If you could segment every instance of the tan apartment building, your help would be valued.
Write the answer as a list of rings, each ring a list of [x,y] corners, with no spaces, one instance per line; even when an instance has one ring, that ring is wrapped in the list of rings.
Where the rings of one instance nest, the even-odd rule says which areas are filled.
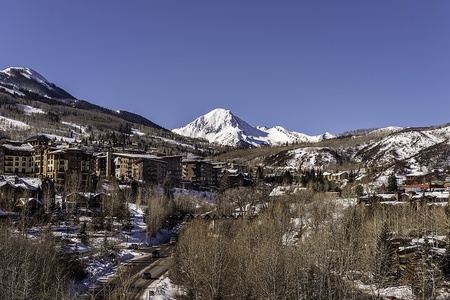
[[[4,142],[1,147],[1,168],[2,174],[8,175],[29,176],[34,175],[34,166],[33,159],[34,149],[32,145],[28,143],[10,141]]]
[[[135,180],[143,182],[149,182],[157,184],[163,184],[166,174],[166,168],[167,162],[159,157],[152,155],[124,153],[114,153],[115,159],[115,174],[116,178],[124,180]]]
[[[85,187],[89,187],[91,180],[91,174],[92,155],[78,148],[61,148],[57,149],[44,149],[44,160],[46,163],[44,170],[43,176],[54,179],[55,185],[64,186],[67,174],[74,173],[81,174],[81,184]]]

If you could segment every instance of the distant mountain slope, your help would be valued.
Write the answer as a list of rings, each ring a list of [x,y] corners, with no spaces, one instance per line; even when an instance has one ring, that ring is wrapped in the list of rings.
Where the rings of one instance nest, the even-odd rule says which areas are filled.
[[[268,155],[263,152],[260,156],[253,160],[267,166],[287,167],[294,169],[304,168],[336,169],[345,168],[349,166],[353,168],[364,168],[372,171],[375,176],[386,176],[391,173],[407,173],[413,170],[420,170],[426,173],[446,170],[450,170],[450,125],[423,128],[410,128],[402,129],[393,127],[377,130],[376,135],[372,132],[359,136],[347,136],[335,139],[330,142],[320,143],[313,147],[309,145],[293,146],[286,150],[282,150]]]
[[[284,128],[280,126],[276,126],[271,128],[269,128],[262,126],[258,126],[257,128],[264,132],[268,133],[268,137],[271,144],[297,143],[305,142],[303,143],[319,142],[323,140],[331,139],[337,137],[332,134],[327,132],[321,135],[314,136],[310,136],[305,134],[292,131],[289,131]]]
[[[76,99],[74,97],[62,89],[51,83],[36,71],[29,68],[11,67],[0,72],[0,90],[3,90],[7,92],[21,96],[25,96],[29,92],[40,95],[40,96],[53,99]]]
[[[64,105],[80,109],[99,112],[115,116],[129,122],[150,127],[161,130],[167,131],[168,130],[156,124],[140,115],[123,110],[118,111],[105,108],[91,103],[87,101],[77,99],[70,94],[49,81],[36,71],[29,68],[11,67],[0,72],[0,92],[5,92],[12,95],[26,98],[52,105]]]
[[[218,108],[198,118],[184,127],[171,130],[175,133],[186,136],[205,139],[212,143],[231,146],[253,146],[272,145],[286,143],[311,142],[317,142],[324,139],[333,138],[334,136],[328,133],[320,136],[309,136],[305,134],[289,131],[279,126],[271,128],[261,126],[259,127],[252,126],[235,115],[229,110]]]
[[[441,127],[421,128],[410,128],[395,132],[389,135],[377,142],[368,144],[355,154],[354,159],[360,161],[370,161],[374,164],[383,165],[389,165],[394,163],[397,161],[407,161],[413,163],[416,156],[420,156],[420,153],[436,148],[436,146],[449,143],[450,135],[450,126],[445,126]],[[431,161],[427,163],[430,167],[434,163]]]

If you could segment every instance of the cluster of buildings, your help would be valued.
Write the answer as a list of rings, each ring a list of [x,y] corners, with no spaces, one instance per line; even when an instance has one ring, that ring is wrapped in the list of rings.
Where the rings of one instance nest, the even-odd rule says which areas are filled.
[[[77,179],[79,184],[86,188],[92,187],[96,180],[102,177],[107,178],[113,176],[120,180],[127,181],[136,181],[154,184],[163,184],[169,174],[174,186],[182,186],[194,188],[218,188],[225,173],[229,176],[233,185],[251,185],[252,183],[248,173],[244,173],[245,166],[235,165],[205,160],[201,157],[176,155],[171,157],[157,152],[151,154],[136,150],[121,150],[107,149],[100,151],[91,148],[49,138],[47,135],[32,136],[24,141],[15,141],[5,140],[1,142],[0,153],[0,175],[14,175],[20,177],[34,177],[44,179],[52,179],[56,186],[64,186],[71,180]]]

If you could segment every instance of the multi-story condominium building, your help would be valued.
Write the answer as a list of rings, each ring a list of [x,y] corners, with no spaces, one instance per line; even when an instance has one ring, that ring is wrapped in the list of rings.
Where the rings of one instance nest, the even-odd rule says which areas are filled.
[[[115,175],[118,179],[127,180],[135,180],[143,182],[149,182],[157,184],[163,184],[166,174],[166,168],[167,162],[161,158],[153,155],[124,153],[114,153],[115,158],[114,162],[116,167]]]
[[[161,159],[167,163],[166,168],[166,173],[170,175],[174,184],[175,184],[177,187],[182,179],[182,158],[181,154],[176,156],[164,156],[160,157]]]
[[[51,139],[45,135],[36,135],[38,136],[33,136],[25,140],[25,142],[30,144],[34,147],[46,146],[50,146],[51,142]]]
[[[23,142],[4,141],[0,148],[0,167],[1,174],[8,175],[15,175],[25,177],[34,177],[54,179],[54,183],[58,186],[64,186],[67,173],[79,173],[81,177],[81,184],[86,187],[90,187],[91,178],[91,174],[92,155],[82,149],[61,147],[61,148],[52,147],[48,144],[50,140],[40,137],[33,139],[29,138],[27,143]]]
[[[149,182],[157,184],[163,184],[166,174],[166,167],[167,163],[160,159],[150,159],[142,158],[134,161],[133,164],[133,178],[136,178],[136,180]]]
[[[114,175],[115,168],[114,167],[114,160],[113,160],[111,151],[109,149],[99,153],[95,154],[94,157],[94,169],[96,176],[101,177],[109,177]]]
[[[201,187],[205,187],[216,186],[215,178],[218,177],[213,175],[218,173],[214,168],[215,164],[212,162],[204,160],[200,158],[194,157],[192,158],[187,158],[182,161],[182,168],[183,166],[182,175],[182,179],[191,182],[194,186]]]
[[[72,173],[76,173],[81,175],[81,185],[85,187],[89,187],[91,182],[91,173],[92,155],[81,149],[75,148],[54,148],[52,149],[46,149],[44,154],[46,165],[43,176],[53,179],[56,185],[61,186],[65,184],[67,174]]]
[[[32,145],[28,143],[10,141],[4,142],[1,147],[1,170],[2,174],[8,175],[29,176],[34,175],[34,168],[33,157],[34,149]]]

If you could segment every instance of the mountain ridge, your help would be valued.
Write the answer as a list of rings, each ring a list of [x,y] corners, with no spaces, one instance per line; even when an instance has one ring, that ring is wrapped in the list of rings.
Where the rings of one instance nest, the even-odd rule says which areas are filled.
[[[335,138],[335,136],[329,133],[325,133],[317,136],[311,136],[301,133],[287,130],[281,126],[277,126],[270,128],[263,126],[252,126],[240,118],[235,115],[229,110],[221,108],[217,108],[199,117],[190,123],[183,127],[173,129],[172,132],[185,136],[205,139],[212,143],[228,146],[242,146],[255,147],[269,145],[277,145],[287,143],[307,143],[318,142],[325,139]]]
[[[25,97],[30,98],[36,101],[42,102],[53,105],[63,105],[85,110],[96,111],[118,117],[126,121],[146,126],[165,131],[169,131],[168,130],[140,115],[124,110],[114,110],[103,107],[84,100],[78,99],[59,87],[49,81],[39,73],[31,68],[15,67],[11,67],[0,71],[0,92],[5,92],[17,97]]]

